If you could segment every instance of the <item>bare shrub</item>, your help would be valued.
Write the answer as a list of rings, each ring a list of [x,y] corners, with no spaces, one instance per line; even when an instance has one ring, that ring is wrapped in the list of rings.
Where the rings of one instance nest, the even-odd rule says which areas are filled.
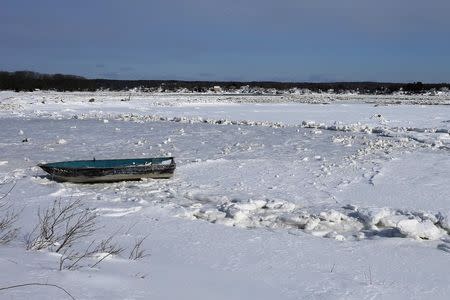
[[[7,244],[11,242],[17,237],[19,230],[18,228],[14,227],[15,222],[16,222],[18,217],[18,213],[13,212],[15,211],[8,210],[0,216],[0,245],[5,244]]]
[[[3,201],[11,192],[16,185],[15,184],[5,193],[0,195],[0,245],[7,244],[11,242],[16,238],[19,231],[14,225],[17,220],[19,214],[15,212],[11,208],[7,203]],[[4,186],[5,182],[1,182],[0,186]]]
[[[31,233],[26,236],[26,246],[27,250],[35,250],[48,249],[53,252],[60,253],[71,247],[78,241],[93,234],[96,231],[95,222],[96,215],[84,208],[80,200],[76,200],[65,205],[60,198],[54,201],[52,205],[48,208],[43,210],[39,210],[38,215],[39,220],[38,223]]]
[[[104,239],[97,244],[93,241],[83,250],[77,250],[70,248],[66,248],[61,254],[59,266],[60,270],[64,269],[71,270],[77,269],[82,266],[79,264],[84,260],[89,259],[97,255],[97,257],[93,264],[89,267],[93,268],[100,264],[104,260],[108,257],[114,255],[120,255],[125,249],[112,242],[117,232]]]
[[[26,247],[29,250],[39,250],[44,249],[61,254],[59,264],[59,270],[66,269],[71,270],[76,269],[82,266],[81,262],[93,258],[94,255],[100,254],[100,256],[91,267],[93,267],[97,265],[110,255],[119,255],[124,249],[113,243],[113,239],[116,233],[98,242],[92,241],[84,249],[79,246],[85,244],[87,238],[91,237],[96,232],[97,228],[95,222],[97,216],[83,206],[80,199],[67,203],[63,203],[61,199],[54,201],[51,206],[38,212],[38,223],[30,234],[25,237]]]
[[[61,255],[59,265],[59,269],[74,270],[79,268],[83,265],[80,263],[86,260],[91,259],[95,256],[97,256],[94,261],[90,266],[91,268],[95,267],[108,257],[114,255],[118,255],[123,252],[124,249],[115,244],[112,244],[111,241],[103,240],[99,244],[95,245],[94,240],[83,250],[66,249]]]
[[[26,248],[29,250],[37,250],[46,249],[60,254],[59,269],[73,270],[84,266],[95,267],[112,255],[120,255],[125,249],[113,242],[120,229],[106,238],[99,241],[92,240],[92,237],[99,228],[95,225],[97,216],[81,204],[81,200],[77,200],[65,203],[60,199],[54,201],[50,207],[38,211],[38,222],[32,231],[25,238]],[[137,260],[145,257],[149,255],[142,247],[143,242],[148,236],[136,240],[128,258],[132,260]]]

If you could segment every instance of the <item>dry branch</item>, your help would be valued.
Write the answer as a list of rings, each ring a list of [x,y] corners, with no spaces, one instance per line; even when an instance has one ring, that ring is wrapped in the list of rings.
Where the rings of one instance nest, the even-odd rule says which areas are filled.
[[[0,291],[5,290],[18,288],[22,287],[33,286],[48,286],[57,288],[64,292],[67,295],[73,300],[75,300],[75,298],[65,289],[55,284],[41,283],[25,283],[27,284],[11,285],[13,286],[0,287]]]
[[[136,240],[131,252],[129,256],[129,259],[136,260],[141,259],[145,257],[151,255],[144,252],[147,250],[143,249],[142,248],[142,244],[144,241],[148,236],[148,235],[144,237]]]
[[[0,196],[0,200],[2,200],[6,198],[11,192],[15,187],[16,185],[16,181],[11,188],[4,194]],[[2,182],[1,184],[0,182],[0,185],[2,185],[6,182]],[[0,209],[2,206],[2,204],[0,204]]]

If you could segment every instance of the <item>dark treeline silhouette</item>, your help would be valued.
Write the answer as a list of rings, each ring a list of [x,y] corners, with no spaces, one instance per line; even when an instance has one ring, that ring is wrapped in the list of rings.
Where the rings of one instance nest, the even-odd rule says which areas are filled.
[[[232,91],[247,85],[251,88],[255,89],[260,88],[265,89],[288,90],[293,88],[306,89],[316,92],[320,92],[332,90],[337,93],[342,93],[348,91],[356,91],[363,94],[390,94],[402,90],[407,93],[422,93],[443,88],[450,88],[450,84],[446,83],[438,84],[424,84],[420,82],[410,83],[389,83],[367,82],[339,82],[321,83],[299,82],[271,82],[267,81],[240,82],[230,81],[226,82],[208,81],[152,80],[120,80],[98,79],[88,79],[79,76],[58,74],[42,74],[35,72],[28,71],[4,72],[0,72],[0,90],[33,91],[37,89],[44,90],[69,91],[80,91],[111,90],[115,91],[132,89],[133,88],[140,88],[151,91],[158,89],[162,91],[176,91],[182,89],[187,89],[192,92],[204,92],[211,89],[215,86],[219,86],[225,91]]]

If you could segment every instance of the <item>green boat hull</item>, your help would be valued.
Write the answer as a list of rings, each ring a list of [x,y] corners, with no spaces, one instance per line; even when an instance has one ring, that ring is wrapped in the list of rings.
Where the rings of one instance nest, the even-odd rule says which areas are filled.
[[[112,182],[130,180],[138,180],[145,178],[165,179],[169,178],[173,175],[176,165],[173,157],[161,157],[157,158],[131,159],[95,160],[87,160],[59,162],[37,165],[49,174],[50,178],[57,181],[81,183],[89,183]]]

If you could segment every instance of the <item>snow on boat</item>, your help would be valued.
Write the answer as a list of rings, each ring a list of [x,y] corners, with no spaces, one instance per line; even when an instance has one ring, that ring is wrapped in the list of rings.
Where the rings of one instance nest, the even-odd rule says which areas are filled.
[[[176,165],[173,157],[158,157],[156,158],[122,159],[96,160],[97,159],[90,160],[68,161],[58,162],[43,164],[38,164],[38,166],[48,173],[52,179],[59,181],[65,181],[81,183],[111,182],[129,180],[139,180],[142,178],[169,178],[173,175]]]

